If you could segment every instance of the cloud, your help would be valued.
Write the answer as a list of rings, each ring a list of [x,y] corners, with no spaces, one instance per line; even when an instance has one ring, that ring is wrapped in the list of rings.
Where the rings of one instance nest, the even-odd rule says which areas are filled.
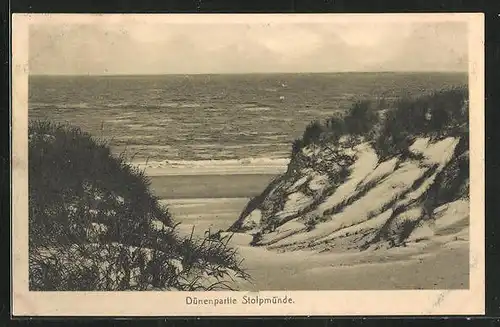
[[[302,56],[315,52],[322,44],[324,40],[319,34],[291,24],[279,24],[281,25],[257,26],[249,30],[249,34],[248,36],[252,41],[265,47],[270,51],[285,58],[299,58]]]
[[[413,71],[431,70],[452,71],[466,71],[468,64],[468,50],[467,25],[460,23],[443,23],[439,24],[421,24],[414,27],[408,37],[404,39],[398,51],[392,51],[391,56],[379,64],[392,70],[402,70],[402,68]]]
[[[359,24],[339,23],[277,23],[185,24],[149,23],[129,21],[125,25],[119,20],[108,20],[104,23],[34,25],[30,32],[30,72],[36,74],[153,74],[176,73],[231,73],[254,72],[307,72],[365,70],[447,70],[466,69],[467,42],[465,24],[451,23],[442,24],[368,23]]]
[[[396,42],[407,37],[410,33],[411,25],[402,23],[361,23],[354,26],[345,24],[339,25],[337,28],[337,35],[342,38],[343,41],[352,46],[369,47],[379,47],[381,44],[389,42]]]

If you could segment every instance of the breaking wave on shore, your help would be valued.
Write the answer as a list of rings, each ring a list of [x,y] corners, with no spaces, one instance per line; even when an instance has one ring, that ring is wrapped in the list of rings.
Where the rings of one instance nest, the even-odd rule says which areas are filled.
[[[220,175],[243,174],[279,174],[285,172],[290,159],[286,158],[244,158],[242,159],[214,160],[197,160],[193,161],[179,160],[149,161],[137,161],[131,163],[140,169],[144,169],[147,175],[152,176],[185,175]]]

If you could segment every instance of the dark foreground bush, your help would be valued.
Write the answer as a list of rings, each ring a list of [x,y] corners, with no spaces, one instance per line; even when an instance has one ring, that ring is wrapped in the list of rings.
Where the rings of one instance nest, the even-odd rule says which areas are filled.
[[[29,246],[30,290],[147,290],[156,289],[197,290],[230,289],[231,278],[250,278],[240,267],[241,262],[235,250],[228,247],[229,237],[214,238],[209,235],[202,239],[190,237],[179,237],[168,209],[160,204],[149,188],[150,181],[143,172],[129,165],[123,156],[114,157],[106,144],[77,128],[46,122],[35,121],[29,124]]]

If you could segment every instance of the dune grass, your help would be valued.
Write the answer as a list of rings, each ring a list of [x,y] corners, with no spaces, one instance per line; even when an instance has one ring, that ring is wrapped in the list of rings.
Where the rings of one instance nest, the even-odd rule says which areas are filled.
[[[367,136],[374,130],[374,126],[378,124],[380,116],[376,113],[375,104],[367,100],[362,100],[354,103],[350,108],[345,116],[341,116],[337,114],[329,118],[324,122],[316,121],[311,122],[306,128],[301,138],[294,140],[292,144],[292,155],[296,154],[302,148],[311,144],[319,144],[323,145],[337,142],[341,136],[345,135],[358,136]]]
[[[31,121],[29,125],[29,240],[30,290],[86,290],[90,291],[145,290],[200,290],[231,289],[231,279],[251,277],[241,268],[241,261],[236,251],[228,246],[230,236],[216,237],[209,233],[204,238],[180,237],[176,231],[176,224],[167,207],[161,205],[150,189],[150,180],[142,171],[130,165],[124,156],[113,156],[106,142],[96,138],[76,127],[44,121]]]
[[[460,86],[433,91],[423,95],[403,97],[390,103],[386,109],[386,102],[363,100],[354,102],[344,116],[336,114],[324,121],[313,121],[306,128],[301,138],[296,139],[292,144],[292,156],[296,154],[303,148],[311,144],[335,144],[341,136],[362,137],[372,143],[381,160],[397,155],[411,155],[407,150],[414,138],[423,135],[429,135],[435,138],[466,133],[468,129],[468,91],[466,87]]]

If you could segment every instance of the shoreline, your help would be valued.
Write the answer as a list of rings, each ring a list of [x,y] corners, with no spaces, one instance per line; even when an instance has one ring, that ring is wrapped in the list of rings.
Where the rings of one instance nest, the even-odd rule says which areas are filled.
[[[286,171],[290,159],[286,158],[250,158],[222,160],[203,160],[183,161],[175,160],[153,161],[130,161],[129,163],[139,169],[144,170],[145,174],[151,177],[176,176],[220,175],[249,175],[272,174],[280,174]]]

